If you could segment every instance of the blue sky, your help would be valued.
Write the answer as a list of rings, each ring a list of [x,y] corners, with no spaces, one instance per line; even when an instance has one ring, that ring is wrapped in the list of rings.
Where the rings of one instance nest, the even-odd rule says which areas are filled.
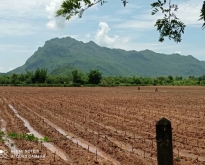
[[[55,12],[59,7],[63,0],[8,0],[1,0],[0,11],[0,72],[6,72],[24,64],[26,61],[38,48],[43,46],[46,41],[56,37],[60,38],[68,36],[84,42],[88,42],[91,40],[102,46],[113,48],[119,48],[127,50],[134,50],[138,51],[148,49],[166,54],[179,53],[183,55],[191,55],[200,60],[205,60],[205,47],[204,43],[205,35],[205,30],[201,30],[202,21],[198,21],[203,0],[172,0],[173,3],[177,3],[179,5],[179,9],[176,13],[177,15],[186,25],[185,33],[182,37],[182,42],[178,44],[166,38],[163,43],[158,42],[159,34],[154,26],[155,21],[159,18],[163,17],[159,14],[151,17],[151,8],[150,4],[157,0],[128,0],[128,5],[124,8],[121,0],[106,0],[109,2],[102,6],[99,4],[91,8],[84,13],[82,18],[75,17],[68,21],[60,17],[55,18]]]

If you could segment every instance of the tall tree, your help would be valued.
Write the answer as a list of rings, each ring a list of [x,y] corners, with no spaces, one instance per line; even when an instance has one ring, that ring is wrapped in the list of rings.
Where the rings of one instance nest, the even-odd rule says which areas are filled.
[[[73,72],[72,70],[72,75],[73,83],[76,84],[83,84],[82,76],[83,75],[79,73],[78,70],[74,70]]]
[[[172,38],[176,43],[181,42],[181,34],[184,33],[185,26],[183,22],[180,21],[173,11],[177,11],[178,9],[178,5],[176,4],[172,4],[170,0],[167,3],[167,0],[158,0],[158,1],[151,4],[151,6],[153,10],[151,14],[153,15],[160,11],[165,15],[162,19],[158,19],[155,24],[154,26],[156,26],[159,33],[160,34],[159,41],[162,42],[164,41],[164,37],[169,37],[170,41]],[[91,0],[64,0],[60,8],[56,13],[56,16],[61,16],[65,17],[68,21],[72,16],[78,15],[81,18],[85,10],[99,3],[102,5],[108,1],[102,0]],[[203,29],[205,28],[205,0],[200,11],[199,20],[203,20],[204,22],[202,26],[202,30]],[[124,6],[129,2],[126,0],[121,0]],[[164,8],[164,6],[168,3],[169,3],[168,8]]]
[[[14,86],[15,85],[17,84],[18,76],[17,74],[12,74],[11,77],[11,82]]]
[[[39,69],[39,68],[35,71],[34,76],[34,81],[38,83],[45,83],[47,75],[47,69]]]
[[[88,80],[90,84],[99,84],[102,78],[102,73],[101,73],[97,70],[90,70],[90,72],[88,74]]]

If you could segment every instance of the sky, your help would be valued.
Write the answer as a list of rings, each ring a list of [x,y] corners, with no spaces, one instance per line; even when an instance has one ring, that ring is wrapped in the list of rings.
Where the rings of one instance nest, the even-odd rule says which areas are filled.
[[[118,48],[128,50],[134,50],[138,51],[148,49],[161,53],[169,54],[176,53],[183,55],[191,55],[197,59],[205,61],[205,46],[204,42],[205,36],[205,31],[201,27],[204,21],[198,21],[203,0],[172,0],[172,3],[178,4],[179,10],[175,13],[180,20],[186,24],[185,32],[182,36],[182,42],[176,43],[172,40],[165,38],[165,41],[162,43],[158,41],[159,37],[159,33],[154,26],[157,19],[162,18],[162,14],[151,15],[152,10],[150,4],[157,0],[128,0],[129,3],[124,7],[121,0],[107,0],[108,2],[101,6],[100,4],[94,6],[85,11],[82,18],[74,17],[68,21],[61,17],[56,17],[56,12],[59,8],[63,0],[1,0],[0,9],[0,73],[4,73],[23,65],[29,57],[31,57],[38,48],[43,46],[46,41],[56,37],[60,38],[68,36],[80,41],[86,42],[93,41],[101,46],[112,48]]]

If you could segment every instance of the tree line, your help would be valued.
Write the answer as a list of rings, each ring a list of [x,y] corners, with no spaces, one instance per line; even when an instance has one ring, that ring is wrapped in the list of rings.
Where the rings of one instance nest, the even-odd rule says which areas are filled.
[[[194,85],[198,86],[201,85],[205,85],[205,74],[201,76],[198,77],[192,76],[187,77],[177,76],[174,77],[170,75],[168,76],[160,76],[152,78],[153,77],[139,77],[135,76],[131,77],[113,76],[103,77],[101,72],[98,70],[92,70],[91,69],[89,73],[84,73],[77,70],[73,70],[71,75],[59,76],[54,76],[50,75],[47,73],[47,69],[39,69],[39,68],[34,71],[28,71],[27,70],[25,74],[21,74],[1,75],[0,78],[0,85],[3,86],[9,86],[7,85],[16,86],[133,86],[138,85],[136,86],[157,85],[171,85],[175,86],[190,85]]]
[[[101,73],[97,70],[90,70],[90,72],[88,73],[84,73],[80,72],[77,70],[73,70],[71,75],[59,76],[53,76],[48,74],[47,69],[43,68],[39,68],[34,71],[26,71],[26,73],[24,74],[13,74],[9,75],[5,74],[4,75],[0,75],[0,86],[4,85],[23,86],[53,86],[51,85],[60,86],[64,85],[67,86],[80,86],[84,84],[92,84],[96,85],[100,84],[100,82],[102,78],[102,73]]]

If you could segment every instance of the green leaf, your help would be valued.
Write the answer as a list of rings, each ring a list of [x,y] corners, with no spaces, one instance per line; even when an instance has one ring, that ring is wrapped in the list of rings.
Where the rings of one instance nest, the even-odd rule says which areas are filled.
[[[14,139],[18,137],[18,134],[16,133],[10,133],[7,135],[9,138],[13,138]]]
[[[203,29],[205,28],[205,22],[202,26],[202,30]]]
[[[200,19],[198,20],[204,20],[204,22],[202,26],[202,30],[203,29],[205,28],[205,0],[204,3],[202,6],[201,13],[200,11],[201,15],[200,13]]]
[[[126,0],[122,0],[123,2],[124,8],[128,2]]]
[[[159,40],[159,42],[163,42],[164,40],[164,38],[160,37]]]
[[[149,5],[153,6],[152,7],[152,8],[157,7],[161,6],[160,5],[159,2],[155,2]]]
[[[49,140],[49,139],[46,135],[43,140],[43,142],[48,142]]]
[[[0,134],[0,136],[5,136],[6,135],[5,132],[1,131]]]

